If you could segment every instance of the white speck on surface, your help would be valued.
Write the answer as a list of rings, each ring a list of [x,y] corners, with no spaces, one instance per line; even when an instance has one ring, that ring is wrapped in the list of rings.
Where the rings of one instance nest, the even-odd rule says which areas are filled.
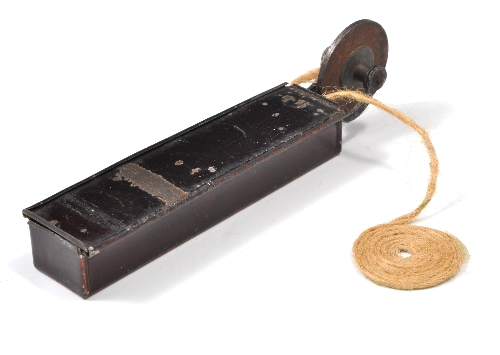
[[[269,104],[267,102],[263,102],[262,104],[263,106],[267,106]]]
[[[282,97],[282,102],[284,103],[288,103],[286,102],[290,101],[294,102],[296,99],[292,96],[290,95],[286,95]]]
[[[200,171],[202,169],[198,168],[195,168],[191,170],[191,174],[194,174]]]
[[[284,127],[278,127],[278,130],[282,131],[283,129],[284,131]]]
[[[179,160],[175,162],[175,165],[178,166],[183,165],[184,162],[181,160]]]
[[[211,166],[208,168],[209,171],[213,173],[216,172],[216,168]]]
[[[278,117],[279,115],[279,113],[275,113],[271,115],[274,117]]]
[[[83,233],[86,233],[87,229],[83,228],[85,229],[81,229],[82,234]]]

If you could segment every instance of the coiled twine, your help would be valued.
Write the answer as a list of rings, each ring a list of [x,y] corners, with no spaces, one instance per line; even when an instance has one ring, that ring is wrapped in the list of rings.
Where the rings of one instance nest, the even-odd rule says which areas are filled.
[[[469,256],[465,246],[455,237],[450,234],[427,227],[417,226],[409,224],[430,202],[435,192],[439,167],[436,152],[427,132],[412,119],[401,112],[361,92],[344,90],[338,90],[324,95],[327,99],[334,100],[342,98],[374,105],[389,113],[416,131],[420,136],[429,156],[430,176],[425,197],[419,206],[409,213],[401,216],[388,223],[372,227],[363,232],[354,243],[352,251],[355,262],[362,273],[376,284],[402,290],[424,289],[440,284],[456,275]],[[291,85],[315,81],[319,72],[319,68],[310,71],[292,81]]]

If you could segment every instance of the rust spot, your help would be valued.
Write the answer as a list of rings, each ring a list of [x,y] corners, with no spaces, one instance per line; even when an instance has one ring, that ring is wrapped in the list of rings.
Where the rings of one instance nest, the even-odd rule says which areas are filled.
[[[120,173],[116,173],[114,177],[111,179],[114,181],[121,181],[122,179],[122,175]]]
[[[130,182],[132,186],[137,187],[153,196],[158,198],[168,205],[171,205],[180,200],[187,197],[188,193],[172,184],[161,176],[150,171],[134,163],[128,163],[119,167],[119,171],[124,180]]]
[[[54,226],[58,224],[58,221],[56,220],[52,220],[49,222],[51,225],[55,225]]]
[[[288,103],[286,102],[291,101],[293,102],[297,100],[292,96],[290,95],[286,95],[282,97],[282,102],[284,103]]]
[[[80,257],[80,263],[82,279],[82,283],[83,295],[88,297],[89,293],[87,279],[86,270],[86,266],[85,259],[81,254]]]

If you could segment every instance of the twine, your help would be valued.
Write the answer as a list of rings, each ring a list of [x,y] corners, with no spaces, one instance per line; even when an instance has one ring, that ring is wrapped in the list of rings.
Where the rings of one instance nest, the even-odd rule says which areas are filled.
[[[317,80],[319,74],[320,68],[316,68],[309,71],[295,79],[289,84],[292,85],[299,85],[299,84],[312,82]]]
[[[436,152],[427,132],[412,119],[401,112],[361,92],[345,90],[340,90],[322,95],[330,100],[345,98],[376,106],[392,115],[416,131],[420,136],[429,156],[430,176],[425,197],[418,207],[408,213],[396,218],[390,222],[372,227],[364,231],[355,242],[352,249],[355,262],[362,273],[376,284],[402,290],[424,289],[440,284],[456,275],[464,261],[468,260],[469,255],[464,245],[455,237],[448,233],[426,227],[408,224],[415,219],[430,202],[435,192],[439,167]],[[292,81],[290,85],[315,81],[319,72],[319,68],[310,71]]]

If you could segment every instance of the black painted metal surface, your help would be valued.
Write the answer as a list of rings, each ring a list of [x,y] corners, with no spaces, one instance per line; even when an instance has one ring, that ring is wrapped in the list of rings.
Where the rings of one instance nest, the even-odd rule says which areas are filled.
[[[23,211],[24,215],[29,218],[35,266],[83,297],[89,296],[231,215],[338,154],[341,149],[341,124],[348,114],[339,110],[336,104],[310,91],[296,86],[288,87],[283,84],[142,151],[63,191]],[[49,243],[51,252],[65,256],[59,271],[44,251]]]
[[[378,23],[368,20],[360,20],[348,26],[324,52],[317,82],[307,90],[297,86],[289,87],[283,84],[221,113],[143,150],[23,211],[24,216],[29,218],[34,264],[38,269],[81,296],[86,298],[133,271],[305,173],[339,154],[341,149],[342,122],[350,122],[362,113],[367,105],[340,99],[335,103],[319,95],[340,88],[360,89],[372,95],[384,84],[387,75],[385,68],[388,52],[388,41],[384,30]]]

